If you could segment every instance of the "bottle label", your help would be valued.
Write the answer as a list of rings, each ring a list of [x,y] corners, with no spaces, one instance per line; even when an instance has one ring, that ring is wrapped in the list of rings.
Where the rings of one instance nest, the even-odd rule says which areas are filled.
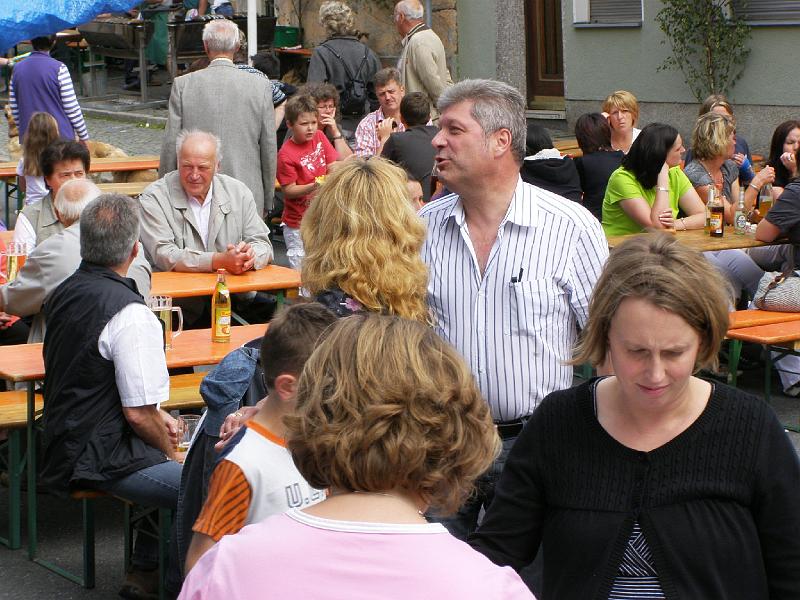
[[[710,221],[710,228],[712,233],[722,234],[722,218],[720,215],[712,214]]]
[[[742,212],[737,212],[735,219],[735,227],[737,232],[743,233],[746,231],[747,221],[746,215]]]
[[[215,312],[214,329],[213,333],[214,337],[225,337],[230,336],[231,317],[230,310],[223,309],[219,309]]]

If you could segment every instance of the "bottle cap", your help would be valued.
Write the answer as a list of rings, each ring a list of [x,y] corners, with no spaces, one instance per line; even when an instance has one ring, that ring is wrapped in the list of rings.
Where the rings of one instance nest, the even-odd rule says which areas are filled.
[[[217,271],[218,274],[224,274],[226,273],[226,269],[224,268],[218,268]]]

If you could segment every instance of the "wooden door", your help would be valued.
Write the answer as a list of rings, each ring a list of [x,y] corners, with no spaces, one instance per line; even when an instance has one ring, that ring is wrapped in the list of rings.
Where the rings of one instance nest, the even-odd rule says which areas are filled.
[[[538,96],[564,96],[563,71],[563,50],[561,12],[561,0],[526,0],[526,27],[528,100]]]

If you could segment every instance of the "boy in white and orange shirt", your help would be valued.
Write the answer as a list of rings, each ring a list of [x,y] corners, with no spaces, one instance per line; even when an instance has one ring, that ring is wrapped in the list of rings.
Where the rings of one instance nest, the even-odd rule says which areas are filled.
[[[187,555],[185,572],[189,572],[199,558],[225,535],[236,533],[246,525],[260,521],[268,516],[285,512],[290,509],[309,506],[324,499],[325,492],[311,487],[298,472],[284,441],[283,417],[295,411],[295,395],[297,378],[321,335],[337,319],[333,313],[318,303],[302,303],[287,308],[272,320],[262,342],[260,353],[268,395],[258,403],[258,411],[228,442],[212,475],[207,499],[193,527],[194,534]]]

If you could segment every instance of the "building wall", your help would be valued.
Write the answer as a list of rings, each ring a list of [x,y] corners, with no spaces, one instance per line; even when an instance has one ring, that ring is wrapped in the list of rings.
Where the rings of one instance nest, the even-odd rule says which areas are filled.
[[[577,117],[588,110],[599,110],[599,102],[609,93],[618,89],[627,89],[636,95],[641,105],[640,123],[663,121],[674,124],[687,139],[697,114],[698,105],[679,71],[656,71],[671,50],[668,44],[661,43],[665,38],[654,19],[663,4],[658,0],[644,0],[644,21],[641,28],[580,28],[573,24],[573,0],[562,0],[565,77],[565,96],[568,121],[571,127]],[[738,130],[749,141],[752,150],[762,153],[767,148],[774,126],[785,119],[800,117],[800,97],[794,75],[797,71],[796,58],[790,50],[796,42],[800,27],[755,27],[753,31],[745,73],[731,91],[730,98],[736,111]]]

